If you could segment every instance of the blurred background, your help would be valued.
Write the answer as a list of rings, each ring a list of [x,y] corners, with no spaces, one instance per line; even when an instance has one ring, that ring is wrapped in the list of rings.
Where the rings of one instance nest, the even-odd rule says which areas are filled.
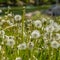
[[[25,5],[23,6],[30,5],[35,5],[33,6],[40,5],[47,5],[52,4],[56,4],[57,1],[58,3],[58,0],[0,0],[0,6],[9,6],[7,5],[12,6],[21,6]],[[60,0],[59,0],[59,1],[60,4]]]
[[[4,12],[8,10],[8,7],[10,11],[12,11],[13,13],[15,13],[15,14],[22,14],[22,12],[21,12],[22,10],[21,10],[23,6],[25,6],[26,11],[28,13],[28,12],[33,12],[33,11],[36,11],[39,10],[40,12],[42,11],[43,13],[46,13],[50,15],[56,15],[56,13],[58,13],[57,15],[60,15],[59,11],[60,11],[60,7],[58,6],[58,7],[55,7],[60,4],[60,0],[0,0],[0,9],[3,10],[2,14],[0,13],[0,15],[4,15],[5,14]],[[55,11],[55,10],[57,10]],[[47,11],[46,11],[47,10]],[[52,10],[53,10],[53,11]],[[56,12],[57,11],[57,12]]]

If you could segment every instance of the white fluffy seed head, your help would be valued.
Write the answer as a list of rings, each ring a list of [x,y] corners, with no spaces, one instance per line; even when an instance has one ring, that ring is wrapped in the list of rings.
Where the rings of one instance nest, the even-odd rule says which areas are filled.
[[[40,32],[38,30],[34,30],[31,34],[31,38],[39,38],[40,36]]]
[[[20,57],[18,57],[14,60],[22,60],[22,58]]]
[[[41,28],[42,26],[42,22],[39,20],[35,20],[37,21],[33,21],[35,22],[33,23],[36,28]]]
[[[53,48],[57,48],[56,49],[60,47],[60,44],[56,41],[52,41],[51,43],[51,47]]]
[[[14,17],[15,21],[20,21],[22,19],[21,15],[15,15]]]
[[[17,46],[18,50],[25,50],[27,47],[25,42],[23,43],[22,43]]]
[[[8,16],[11,17],[14,15],[11,13],[9,13]]]
[[[4,30],[0,30],[0,37],[4,38],[5,32]]]
[[[5,31],[1,30],[0,29],[0,34],[3,35],[5,34]]]
[[[12,49],[15,44],[15,41],[12,39],[8,39],[10,40],[6,40],[6,45],[11,47]]]

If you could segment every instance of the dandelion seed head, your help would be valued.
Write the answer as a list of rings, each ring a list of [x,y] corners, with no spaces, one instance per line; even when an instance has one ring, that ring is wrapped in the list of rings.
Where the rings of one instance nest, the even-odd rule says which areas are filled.
[[[12,13],[9,13],[8,16],[11,17],[12,17]]]
[[[22,58],[20,57],[18,57],[14,60],[22,60]]]
[[[21,15],[15,15],[14,17],[15,21],[21,21],[22,18]]]
[[[31,34],[31,38],[39,38],[40,36],[40,32],[38,30],[34,30]]]
[[[17,46],[18,50],[25,50],[27,47],[25,42],[23,43],[22,43]]]
[[[33,23],[36,28],[41,28],[42,26],[42,22],[39,20],[35,20],[37,21],[33,21],[35,22]]]
[[[52,41],[51,43],[51,47],[53,48],[57,48],[56,49],[60,47],[60,44],[56,41]]]
[[[15,41],[12,39],[8,39],[10,40],[6,40],[6,45],[11,47],[12,49],[15,44]]]
[[[0,30],[0,37],[3,38],[4,38],[5,32],[4,30]]]

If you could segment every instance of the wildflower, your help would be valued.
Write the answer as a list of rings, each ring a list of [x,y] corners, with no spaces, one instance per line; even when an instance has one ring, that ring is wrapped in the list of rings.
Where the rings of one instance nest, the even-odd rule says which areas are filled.
[[[33,49],[34,45],[34,43],[32,42],[28,42],[28,44],[27,45],[29,49]]]
[[[56,35],[57,40],[60,40],[60,34],[58,32]]]
[[[25,50],[27,47],[25,42],[23,43],[18,45],[17,48],[20,50]]]
[[[0,37],[4,38],[5,32],[6,31],[1,30],[0,33]]]
[[[8,39],[10,40],[6,40],[6,45],[12,47],[12,49],[15,44],[15,41],[12,39]]]
[[[42,27],[42,24],[40,20],[38,20],[34,21],[34,23],[35,27],[40,28]]]
[[[20,57],[18,57],[14,60],[22,60],[22,58]]]
[[[11,17],[13,16],[12,13],[9,13],[8,16]]]
[[[49,23],[52,24],[54,23],[54,20],[50,20]]]
[[[44,29],[48,32],[53,32],[55,30],[54,26],[50,25],[49,25]]]
[[[14,21],[19,21],[23,18],[19,15],[15,15],[14,19],[16,20]]]
[[[56,32],[60,31],[60,25],[55,22],[52,24],[54,27]]]
[[[60,44],[56,41],[52,41],[51,43],[51,47],[53,48],[57,48],[56,49],[60,47]]]
[[[27,27],[30,27],[32,22],[32,20],[30,19],[26,21],[25,24]]]
[[[5,21],[11,26],[14,24],[9,20]]]
[[[60,25],[57,25],[57,27],[55,29],[56,32],[60,31]]]
[[[5,33],[2,29],[0,32],[1,35],[4,35]]]
[[[31,34],[31,38],[39,38],[40,36],[40,32],[38,30],[34,30]]]
[[[10,39],[9,38],[9,36],[5,35],[4,38],[6,40]]]

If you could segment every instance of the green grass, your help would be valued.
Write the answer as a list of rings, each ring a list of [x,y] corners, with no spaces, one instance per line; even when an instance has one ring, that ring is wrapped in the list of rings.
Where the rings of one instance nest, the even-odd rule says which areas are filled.
[[[13,7],[15,8],[11,7],[13,8],[9,11],[12,11],[15,15],[15,13],[17,14],[21,13],[22,10],[23,14],[21,15],[22,19],[21,20],[17,18],[16,20],[14,19],[16,15],[10,16],[6,15],[6,17],[4,13],[4,17],[3,15],[1,19],[0,18],[0,23],[2,23],[0,26],[0,45],[2,48],[0,50],[0,60],[4,60],[3,59],[5,56],[5,60],[16,60],[17,57],[21,57],[22,59],[23,60],[30,60],[28,59],[33,60],[60,60],[60,47],[56,48],[55,48],[51,46],[51,42],[54,41],[58,42],[59,45],[60,43],[60,39],[58,39],[60,35],[56,37],[56,34],[60,34],[59,25],[60,27],[60,17],[56,17],[54,20],[52,17],[44,15],[40,13],[35,13],[35,15],[33,15],[29,18],[25,17],[25,13],[26,13],[24,8],[20,7],[21,8],[17,7]],[[39,38],[34,37],[36,34],[34,36],[33,35],[34,38],[31,38],[31,35],[33,31],[36,31],[34,30],[38,30],[40,34],[40,37]],[[26,49],[19,50],[17,46],[22,43],[26,42],[24,43],[26,43],[27,47]],[[8,39],[12,39],[15,41],[15,45],[13,45],[13,49],[11,45],[9,47],[9,43],[7,46],[7,41],[11,41]],[[44,8],[39,6],[40,7],[35,6],[37,7],[28,10],[27,12],[38,10],[40,10]],[[29,42],[33,42],[34,43],[34,47],[33,45],[28,45]],[[7,38],[6,36],[10,37],[8,36],[14,36],[14,38]],[[49,31],[48,29],[48,33],[45,29],[47,26],[48,27]],[[40,21],[37,23],[39,24],[33,22],[38,21]],[[4,35],[3,31],[1,34],[2,29],[5,33]],[[14,12],[17,10],[19,13]],[[39,25],[41,24],[42,24],[40,28]],[[6,10],[8,9],[4,10],[4,11],[8,11]],[[6,21],[10,21],[9,23]],[[21,47],[24,48],[25,44],[24,46]],[[9,24],[11,23],[14,25]],[[50,27],[52,28],[49,29],[49,27]],[[58,25],[53,25],[56,24]],[[32,49],[30,48],[33,47]],[[46,7],[45,9],[47,9]],[[35,25],[37,24],[37,26]],[[55,43],[54,45],[56,45]],[[18,25],[15,25],[16,24]],[[54,28],[56,29],[53,29]],[[59,30],[56,30],[57,29]]]
[[[26,12],[32,12],[37,10],[41,11],[39,10],[44,10],[48,9],[51,5],[46,6],[48,5],[43,5],[41,6],[25,6]],[[20,6],[16,7],[11,7],[10,11],[11,11],[15,14],[22,14],[23,6],[18,7]],[[7,11],[9,9],[6,7],[1,7],[0,10],[1,8],[4,12],[3,13],[4,15],[5,11]],[[29,7],[31,8],[28,8]],[[6,9],[3,9],[4,8]]]

